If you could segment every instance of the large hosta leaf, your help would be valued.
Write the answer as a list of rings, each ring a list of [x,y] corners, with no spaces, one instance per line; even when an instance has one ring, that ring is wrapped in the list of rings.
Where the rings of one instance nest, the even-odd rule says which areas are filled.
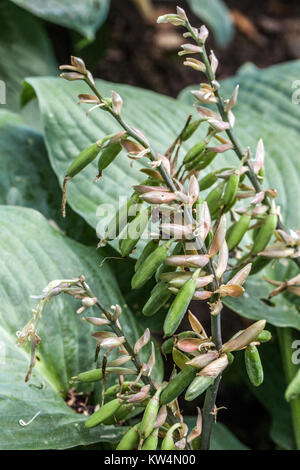
[[[57,179],[50,166],[47,153],[42,136],[37,132],[15,120],[16,115],[0,110],[0,204],[20,205],[30,207],[38,210],[43,213],[46,217],[59,221],[61,192],[58,184]]]
[[[101,256],[97,257],[94,250],[83,246],[64,236],[52,228],[41,214],[30,209],[8,206],[0,206],[1,227],[0,260],[1,281],[0,348],[1,352],[0,385],[0,448],[62,448],[101,440],[101,431],[111,441],[116,431],[110,428],[90,433],[82,429],[83,418],[68,408],[61,397],[59,392],[65,393],[70,388],[69,379],[80,371],[86,370],[92,367],[95,343],[91,335],[91,328],[74,313],[79,302],[67,297],[57,298],[46,307],[39,331],[42,341],[38,351],[40,361],[35,369],[29,386],[23,382],[29,360],[29,353],[17,347],[15,343],[16,333],[29,319],[37,300],[29,299],[30,295],[40,293],[42,288],[52,279],[67,278],[84,273],[88,282],[96,294],[107,307],[118,302],[123,308],[121,322],[125,334],[132,343],[141,335],[142,331],[124,302],[111,271],[105,263],[100,269]],[[161,381],[161,359],[157,354],[157,363],[153,377]],[[40,410],[39,416],[27,427],[22,427],[19,423],[19,418],[27,422]],[[144,353],[144,360],[149,354],[149,350]],[[43,385],[41,389],[36,388]]]
[[[40,79],[30,78],[24,90],[23,101],[28,100],[32,95],[29,86],[33,87],[38,98],[44,126],[45,139],[53,169],[62,183],[66,169],[79,152],[92,142],[112,132],[116,132],[119,128],[109,115],[97,109],[86,118],[86,108],[77,105],[77,95],[88,90],[84,83],[70,83],[59,79],[47,78]],[[153,143],[154,147],[159,151],[164,152],[181,129],[190,112],[190,108],[176,100],[148,91],[124,85],[116,85],[108,82],[97,80],[96,84],[104,95],[110,95],[112,89],[117,90],[122,96],[124,100],[124,117],[132,126],[141,129]],[[118,207],[118,196],[129,196],[132,192],[131,186],[143,180],[142,174],[138,171],[145,163],[136,162],[130,169],[130,162],[123,154],[103,172],[103,177],[95,184],[93,180],[97,173],[96,163],[88,167],[68,184],[68,201],[72,208],[84,218],[90,224],[95,228],[100,219],[100,214],[96,214],[99,205],[105,203]]]
[[[0,204],[17,205],[29,207],[38,210],[47,218],[54,222],[63,230],[77,240],[87,244],[96,244],[96,237],[92,228],[87,225],[83,219],[70,209],[68,219],[63,219],[60,212],[61,198],[61,191],[56,176],[51,167],[42,135],[38,132],[24,125],[19,115],[0,109]]]
[[[33,76],[38,75],[53,75],[56,71],[56,63],[52,47],[44,29],[39,20],[35,18],[29,13],[14,5],[9,0],[0,0],[0,53],[1,57],[0,70],[0,79],[5,82],[6,90],[6,106],[8,109],[15,110],[19,109],[19,96],[23,79],[29,75]]]
[[[247,450],[248,448],[241,442],[239,440],[226,426],[221,423],[216,423],[213,427],[211,442],[211,450]]]
[[[232,37],[234,29],[230,13],[226,6],[225,2],[221,0],[188,0],[188,4],[192,12],[200,18],[212,31],[219,46],[222,47],[226,46]]]
[[[36,0],[33,2],[29,0],[11,0],[16,4],[38,16],[49,21],[77,31],[87,37],[92,39],[99,26],[105,21],[108,11],[110,3],[110,0],[85,0],[84,2],[80,0],[64,0],[63,2],[59,0]]]

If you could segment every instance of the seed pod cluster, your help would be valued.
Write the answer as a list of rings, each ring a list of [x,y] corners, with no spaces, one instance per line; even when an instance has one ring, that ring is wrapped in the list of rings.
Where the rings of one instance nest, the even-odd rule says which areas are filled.
[[[201,83],[200,89],[192,92],[197,100],[196,108],[202,118],[193,121],[190,115],[183,129],[165,153],[156,153],[142,132],[127,125],[121,117],[123,101],[120,95],[114,91],[109,99],[81,94],[81,101],[94,103],[109,112],[125,130],[117,134],[107,136],[89,146],[79,154],[67,170],[64,185],[98,157],[98,177],[116,159],[123,149],[132,163],[142,158],[148,159],[149,166],[140,171],[148,178],[133,187],[134,193],[107,226],[103,243],[119,237],[119,250],[123,258],[130,256],[136,257],[135,270],[131,283],[133,289],[138,289],[155,282],[142,310],[144,316],[154,315],[162,309],[164,340],[161,350],[165,354],[172,354],[174,369],[169,381],[160,385],[150,380],[155,361],[154,343],[147,363],[140,363],[139,351],[151,340],[148,328],[131,349],[115,311],[97,321],[87,316],[87,321],[97,327],[113,328],[114,334],[99,330],[93,335],[97,340],[96,367],[100,348],[104,349],[102,367],[79,374],[72,381],[89,383],[102,381],[102,405],[86,421],[87,428],[103,424],[114,424],[127,419],[137,407],[143,410],[139,422],[125,433],[117,448],[119,450],[130,449],[155,450],[161,441],[161,449],[168,450],[185,447],[186,431],[181,417],[177,399],[184,391],[187,402],[196,399],[212,386],[234,359],[233,352],[243,350],[248,377],[255,387],[263,382],[263,371],[258,349],[259,345],[272,339],[270,333],[265,330],[265,320],[260,320],[235,335],[223,345],[212,327],[212,337],[208,337],[199,321],[188,309],[192,301],[208,301],[212,318],[217,317],[222,309],[222,297],[238,297],[244,293],[244,284],[248,275],[259,272],[272,258],[268,246],[276,230],[279,211],[275,204],[276,191],[272,189],[261,190],[253,181],[255,174],[262,182],[264,174],[264,150],[262,140],[258,144],[255,159],[251,159],[251,152],[248,148],[237,167],[226,167],[216,171],[210,166],[217,156],[237,146],[229,132],[235,120],[232,110],[237,100],[238,86],[231,98],[221,103],[217,91],[220,85],[214,77],[218,66],[218,61],[212,50],[208,63],[188,57],[185,64],[205,73],[210,83]],[[203,26],[199,31],[195,28],[184,37],[197,37],[197,44],[183,44],[181,54],[203,53],[207,36],[207,29]],[[93,77],[79,58],[72,58],[72,66],[65,66],[71,73],[62,77],[71,80],[84,80],[94,85]],[[178,7],[176,15],[164,15],[158,22],[170,22],[176,25],[188,25],[185,11]],[[78,291],[84,309],[99,303],[96,298]],[[105,391],[107,375],[119,375],[119,383]],[[224,104],[224,111],[219,114],[201,104]],[[189,319],[192,331],[178,332],[185,316]],[[203,120],[207,124],[205,137],[196,138],[197,131]],[[284,242],[286,257],[294,255],[296,248]],[[147,244],[139,251],[143,235],[149,227]],[[111,361],[108,355],[115,348],[120,355]],[[124,381],[124,376],[135,375],[136,381]],[[179,420],[175,423],[168,419],[170,411]],[[247,231],[252,231],[252,242],[248,243]],[[134,367],[122,367],[131,360]],[[294,396],[294,389],[292,385],[288,397]],[[190,146],[188,141],[194,134],[194,139]],[[195,437],[199,438],[201,431],[197,430]],[[66,202],[64,190],[63,211]]]

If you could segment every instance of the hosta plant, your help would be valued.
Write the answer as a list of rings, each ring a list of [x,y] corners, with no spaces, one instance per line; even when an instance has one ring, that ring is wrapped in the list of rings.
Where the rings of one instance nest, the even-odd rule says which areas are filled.
[[[208,34],[206,27],[193,28],[182,8],[178,7],[177,13],[159,17],[158,23],[167,22],[183,28],[184,43],[179,55],[184,57],[184,64],[199,73],[200,87],[192,90],[194,106],[164,150],[157,150],[149,137],[124,117],[126,107],[120,93],[113,91],[109,97],[98,86],[82,59],[72,56],[70,64],[61,66],[61,79],[82,84],[78,103],[92,105],[87,114],[102,113],[114,121],[113,131],[88,144],[65,169],[61,209],[64,217],[68,217],[68,194],[74,195],[75,182],[85,168],[97,160],[97,172],[90,184],[101,185],[109,168],[122,168],[122,159],[130,159],[129,173],[115,183],[129,196],[114,214],[112,206],[108,223],[101,223],[97,228],[99,249],[111,244],[118,249],[122,258],[135,257],[135,272],[131,280],[132,289],[146,289],[146,283],[152,280],[154,286],[142,309],[143,316],[150,317],[165,307],[162,353],[171,356],[174,365],[172,373],[165,381],[157,371],[160,356],[149,328],[137,333],[127,320],[127,306],[119,306],[119,293],[113,294],[113,283],[108,303],[90,287],[94,282],[90,265],[92,258],[85,250],[79,250],[79,262],[82,256],[82,269],[65,278],[48,279],[28,322],[17,334],[19,346],[30,343],[31,357],[25,381],[29,383],[39,357],[39,349],[48,341],[38,330],[44,321],[51,325],[51,312],[47,310],[56,299],[72,298],[77,302],[76,313],[90,326],[83,333],[88,336],[85,345],[95,350],[94,366],[75,374],[56,378],[58,385],[66,379],[75,385],[98,384],[97,402],[87,410],[84,426],[87,430],[105,426],[117,430],[116,449],[166,450],[209,449],[213,424],[218,418],[217,395],[223,372],[231,367],[237,351],[243,351],[248,379],[254,387],[259,387],[265,378],[259,352],[262,343],[270,341],[272,334],[265,329],[266,320],[261,318],[241,331],[237,331],[223,344],[221,321],[223,303],[229,301],[231,306],[247,293],[247,279],[278,259],[291,260],[299,268],[300,234],[284,226],[277,201],[277,190],[264,182],[264,143],[259,139],[254,154],[249,147],[242,148],[234,133],[235,121],[234,108],[238,99],[239,86],[233,87],[232,94],[224,99],[217,77],[218,60],[213,51],[208,54],[205,45]],[[197,408],[195,426],[190,430],[178,402],[180,397],[189,402],[205,394],[203,409]],[[284,281],[271,278],[264,281],[276,285],[269,299],[286,292],[299,295],[299,277],[295,275]],[[299,379],[297,375],[286,393],[292,401],[295,437],[299,447]],[[189,307],[192,300],[209,303],[211,331],[207,332]],[[72,322],[71,331],[81,318],[68,319],[67,311],[63,323]],[[64,94],[56,96],[64,114]],[[189,331],[181,328],[184,318],[190,322]],[[105,280],[105,266],[102,262],[99,271]],[[237,157],[235,161],[226,157],[232,150]],[[28,88],[24,100],[33,91]],[[167,127],[172,127],[171,116]],[[78,270],[78,260],[73,260]]]

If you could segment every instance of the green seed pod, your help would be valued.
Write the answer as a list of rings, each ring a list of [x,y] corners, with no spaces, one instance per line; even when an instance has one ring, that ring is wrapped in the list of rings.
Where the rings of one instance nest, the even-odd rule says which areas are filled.
[[[146,439],[151,433],[154,427],[157,415],[159,410],[160,405],[160,401],[161,387],[155,393],[148,403],[144,412],[142,420],[139,426],[139,434],[142,439]]]
[[[235,197],[228,206],[225,207],[227,208],[223,208],[224,213],[225,212],[228,212],[234,207],[237,202],[237,198]]]
[[[193,211],[197,211],[198,207],[202,204],[203,204],[204,200],[201,194],[199,194],[198,198],[195,202],[192,207]]]
[[[65,175],[67,178],[71,178],[78,174],[81,171],[96,158],[99,153],[101,149],[102,144],[101,140],[94,143],[82,151],[74,160],[68,168]]]
[[[174,341],[173,337],[171,337],[164,341],[164,342],[161,347],[161,350],[164,355],[167,355],[172,353],[173,349]]]
[[[179,271],[174,272],[170,271],[162,273],[161,273],[159,277],[161,281],[166,282],[164,283],[169,283],[174,280],[178,278],[183,279],[186,281],[192,278],[192,274],[193,274],[191,271],[187,272]],[[168,266],[171,267],[173,266]]]
[[[103,422],[116,412],[121,405],[123,401],[117,398],[107,403],[94,413],[86,420],[85,425],[86,428],[91,428],[96,426],[102,423]]]
[[[182,369],[185,367],[186,363],[189,359],[185,354],[176,348],[173,348],[172,353],[173,363],[174,361],[175,365],[181,369]]]
[[[190,331],[189,330],[181,332],[177,335],[178,339],[193,338],[197,338],[201,339],[203,338],[200,334],[193,331]]]
[[[149,436],[144,442],[141,450],[155,450],[157,449],[158,441],[158,434],[159,428],[157,428],[153,430]]]
[[[176,267],[172,267],[162,264],[158,269],[155,276],[156,280],[159,281],[160,279],[160,274],[167,272],[174,271],[176,270]],[[178,242],[174,247],[171,253],[172,257],[174,255],[178,255],[182,253],[182,242]]]
[[[127,238],[121,239],[120,242],[120,250],[123,257],[129,256],[139,240],[147,226],[149,219],[149,207],[147,209],[140,211],[135,217],[127,226],[125,229],[127,232]]]
[[[133,450],[138,442],[139,436],[138,429],[138,425],[135,425],[127,431],[116,448],[116,450]]]
[[[201,141],[196,144],[188,151],[183,160],[184,164],[186,164],[191,161],[193,160],[200,155],[202,155],[204,152],[206,148],[206,146],[205,142]]]
[[[105,391],[105,395],[108,397],[112,397],[116,396],[117,392],[118,394],[120,390],[120,384],[118,383],[110,387]],[[134,385],[134,389],[139,389],[143,386],[141,384],[128,381],[124,381],[122,385],[122,393],[128,391],[132,385]]]
[[[286,390],[285,397],[288,402],[296,398],[300,395],[300,368],[288,386]]]
[[[262,384],[264,377],[263,370],[258,350],[256,346],[249,344],[245,350],[245,363],[248,376],[251,384],[257,387]]]
[[[189,385],[194,379],[196,375],[196,369],[192,367],[187,365],[174,377],[171,380],[163,391],[161,395],[161,404],[167,404],[171,402],[179,396]]]
[[[264,330],[257,336],[256,341],[259,341],[261,343],[265,343],[271,340],[272,336],[271,332],[267,330]]]
[[[157,269],[167,256],[170,245],[171,244],[167,243],[157,247],[146,259],[136,272],[133,277],[131,283],[133,290],[141,287],[153,276]]]
[[[226,236],[226,240],[229,252],[230,251],[231,251],[237,246],[238,246],[248,229],[251,221],[251,216],[245,214],[241,216],[239,220],[232,225],[228,230]]]
[[[144,306],[142,311],[143,315],[147,316],[151,316],[155,314],[158,310],[164,306],[172,295],[166,284],[162,282],[160,282],[152,289],[150,298],[148,300]]]
[[[194,378],[194,379],[188,388],[185,395],[185,400],[188,401],[192,401],[204,393],[209,386],[213,383],[215,378],[214,377],[206,376],[202,376],[200,375]]]
[[[173,435],[174,431],[182,425],[180,423],[176,423],[168,430],[165,437],[162,442],[161,446],[161,450],[176,450],[175,441],[174,443]]]
[[[163,328],[165,336],[171,336],[176,331],[182,320],[193,297],[194,293],[196,289],[196,280],[199,274],[200,270],[196,270],[193,275],[192,279],[188,280],[181,288],[175,298],[169,310],[165,319]]]
[[[180,140],[183,142],[189,139],[194,133],[198,128],[201,122],[200,120],[196,120],[196,121],[191,122],[186,128],[182,134]]]
[[[121,421],[125,420],[125,419],[133,409],[133,404],[123,403],[117,410],[117,411],[104,421],[103,420],[103,424],[108,425],[113,425]]]
[[[92,369],[92,370],[84,372],[81,373],[71,379],[74,382],[80,382],[89,383],[98,381],[102,380],[102,369]],[[106,375],[112,374],[115,373],[119,375],[123,373],[128,375],[129,370],[128,368],[116,367],[107,367],[106,370]]]
[[[87,383],[94,382],[102,380],[102,369],[93,369],[79,374],[75,377],[71,377],[73,378],[70,380],[77,382],[83,382]]]
[[[225,211],[228,211],[228,209],[231,205],[235,199],[239,184],[239,181],[240,177],[238,172],[234,172],[229,178],[226,184],[223,198],[224,208]]]
[[[220,207],[222,203],[222,196],[224,187],[224,183],[222,183],[217,186],[211,190],[206,199],[207,204],[211,215],[217,211]]]
[[[252,240],[254,241],[260,229],[260,227],[256,227],[252,229]]]
[[[268,258],[261,256],[257,256],[254,261],[253,261],[251,270],[250,275],[252,275],[256,274],[265,268],[272,260],[272,258]]]
[[[135,273],[143,264],[147,258],[158,246],[158,240],[152,239],[145,245],[145,246],[141,254],[135,264]]]
[[[264,222],[256,236],[254,242],[253,247],[251,251],[252,255],[258,254],[258,253],[263,251],[266,247],[271,239],[275,229],[276,229],[277,223],[277,215],[273,214],[269,214],[266,218]]]
[[[207,235],[205,239],[205,245],[207,249],[209,249],[213,240],[214,236],[213,230],[210,230]]]
[[[118,156],[122,149],[120,142],[115,142],[110,145],[105,149],[103,151],[100,156],[98,160],[98,168],[99,172],[103,171],[108,165],[112,163],[114,159]]]
[[[138,193],[134,193],[123,206],[118,210],[113,218],[109,223],[107,228],[105,232],[105,238],[109,240],[110,239],[115,239],[120,233],[124,228],[134,217],[128,215],[130,208],[135,204],[143,202],[139,198]]]
[[[215,158],[217,154],[218,153],[209,151],[203,154],[198,156],[193,160],[186,165],[186,169],[189,171],[193,170],[202,170],[208,166]]]
[[[204,176],[199,182],[199,186],[201,191],[210,188],[217,180],[218,179],[215,173],[211,172]]]

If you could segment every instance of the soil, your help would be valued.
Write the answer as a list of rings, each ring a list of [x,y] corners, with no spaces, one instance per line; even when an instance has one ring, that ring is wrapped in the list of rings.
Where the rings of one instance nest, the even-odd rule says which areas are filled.
[[[198,81],[197,72],[182,66],[182,59],[177,56],[177,50],[182,42],[181,29],[166,25],[156,25],[155,20],[160,13],[173,12],[177,3],[185,8],[191,19],[192,24],[199,25],[201,21],[189,11],[186,1],[164,1],[155,2],[155,8],[152,18],[146,21],[134,5],[129,7],[130,2],[122,0],[112,0],[107,26],[107,47],[96,69],[96,76],[108,80],[143,87],[175,97],[185,87]],[[264,67],[300,57],[300,3],[296,0],[227,0],[226,3],[233,14],[236,28],[235,36],[229,45],[224,50],[217,47],[211,33],[208,43],[208,48],[213,48],[220,60],[219,73],[219,78],[224,78],[235,74],[241,65],[249,61],[260,67]]]

